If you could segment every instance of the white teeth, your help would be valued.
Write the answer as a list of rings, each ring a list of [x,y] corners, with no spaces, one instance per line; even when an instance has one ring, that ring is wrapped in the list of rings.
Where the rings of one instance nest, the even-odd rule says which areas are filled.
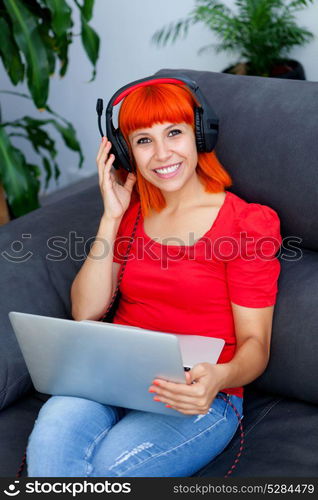
[[[169,173],[176,171],[179,168],[180,164],[179,162],[178,164],[173,166],[159,169],[155,169],[155,172],[166,174]]]

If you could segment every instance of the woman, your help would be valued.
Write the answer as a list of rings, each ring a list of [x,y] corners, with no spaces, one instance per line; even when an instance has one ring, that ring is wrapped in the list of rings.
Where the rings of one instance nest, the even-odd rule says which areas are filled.
[[[29,476],[95,477],[132,476],[189,476],[194,474],[223,450],[232,438],[239,423],[233,405],[242,417],[243,386],[254,380],[265,370],[269,357],[272,322],[280,265],[275,255],[280,245],[279,220],[275,212],[267,206],[248,203],[225,189],[231,185],[231,179],[213,153],[197,153],[193,111],[195,104],[192,94],[185,86],[174,84],[155,84],[136,89],[124,99],[119,116],[119,127],[127,143],[135,173],[113,172],[114,155],[110,154],[111,143],[104,137],[96,157],[104,209],[96,239],[86,260],[73,283],[71,293],[73,319],[99,320],[107,309],[116,286],[120,267],[139,207],[142,214],[137,230],[121,285],[121,299],[113,321],[155,330],[219,337],[227,341],[217,364],[200,363],[187,372],[185,385],[158,379],[150,382],[149,390],[158,404],[164,404],[190,417],[184,418],[112,407],[79,398],[51,397],[42,408],[29,441],[27,455]],[[110,244],[114,252],[102,257],[104,239]]]

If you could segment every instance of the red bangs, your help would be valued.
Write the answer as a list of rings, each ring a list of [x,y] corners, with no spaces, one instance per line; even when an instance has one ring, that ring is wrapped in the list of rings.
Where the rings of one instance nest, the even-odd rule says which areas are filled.
[[[155,84],[136,89],[124,99],[119,112],[118,120],[120,129],[125,138],[128,139],[128,135],[135,130],[142,128],[150,128],[156,123],[163,123],[167,122],[174,123],[180,123],[184,122],[190,125],[194,126],[194,113],[193,108],[196,103],[190,91],[182,85],[172,84]]]

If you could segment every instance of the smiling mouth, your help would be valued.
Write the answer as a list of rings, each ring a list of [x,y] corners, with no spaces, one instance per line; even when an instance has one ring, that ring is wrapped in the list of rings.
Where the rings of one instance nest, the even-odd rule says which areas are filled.
[[[156,169],[154,169],[154,172],[161,174],[169,174],[174,172],[180,167],[181,163],[181,162],[174,164],[169,166]]]

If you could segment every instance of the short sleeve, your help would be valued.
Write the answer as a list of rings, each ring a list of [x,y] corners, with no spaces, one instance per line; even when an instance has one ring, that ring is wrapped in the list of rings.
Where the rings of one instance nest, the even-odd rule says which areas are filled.
[[[119,226],[113,247],[113,262],[121,264],[123,263],[131,237],[132,232],[137,212],[137,203],[135,203],[130,205],[123,216]]]
[[[260,308],[274,305],[276,301],[278,279],[280,272],[280,264],[276,255],[280,247],[282,240],[280,232],[280,221],[276,211],[264,205],[250,203],[242,210],[234,224],[234,238],[236,251],[226,265],[227,269],[227,279],[230,301],[240,306]]]

